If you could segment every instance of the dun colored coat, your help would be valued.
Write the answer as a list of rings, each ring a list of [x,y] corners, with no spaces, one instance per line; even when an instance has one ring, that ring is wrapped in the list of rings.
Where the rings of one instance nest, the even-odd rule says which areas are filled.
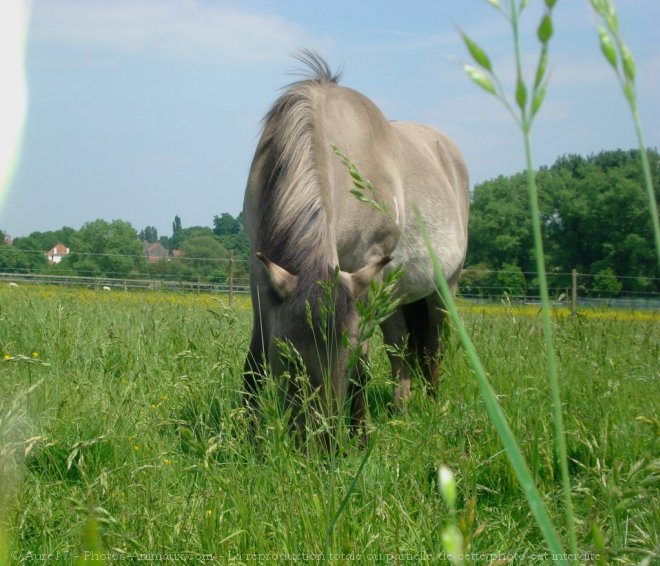
[[[248,179],[244,203],[245,224],[251,243],[250,275],[254,322],[244,376],[247,405],[256,409],[259,386],[268,366],[275,376],[284,376],[286,404],[291,408],[294,426],[304,436],[307,395],[316,396],[316,410],[327,417],[340,415],[347,404],[352,428],[357,432],[365,419],[365,379],[360,363],[349,369],[349,355],[358,345],[358,301],[372,281],[400,265],[404,270],[397,289],[400,306],[381,326],[389,352],[393,375],[396,381],[395,400],[400,405],[410,394],[410,368],[420,366],[430,392],[435,393],[442,347],[443,310],[432,276],[430,253],[419,225],[421,221],[448,282],[454,289],[466,254],[468,214],[468,174],[459,150],[444,134],[430,127],[406,122],[389,122],[371,100],[354,90],[340,86],[324,60],[307,51],[298,58],[310,69],[308,77],[290,86],[267,113]],[[362,177],[371,181],[375,200],[384,204],[389,215],[358,199],[349,191],[354,186],[346,168],[331,148],[333,143],[355,164]]]

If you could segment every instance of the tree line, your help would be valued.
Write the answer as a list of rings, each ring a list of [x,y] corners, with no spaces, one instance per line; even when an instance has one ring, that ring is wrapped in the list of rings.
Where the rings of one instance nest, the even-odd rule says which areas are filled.
[[[595,275],[581,282],[587,292],[659,292],[660,283],[648,206],[642,187],[642,174],[637,150],[615,150],[589,156],[565,155],[537,172],[546,258],[551,284],[555,288],[569,288],[571,270]],[[235,258],[234,275],[238,278],[246,276],[249,242],[243,226],[243,216],[222,213],[213,217],[212,226],[183,227],[180,216],[174,218],[171,235],[159,235],[155,227],[148,226],[138,232],[130,223],[120,220],[110,222],[100,219],[84,224],[80,230],[64,227],[57,231],[37,232],[0,246],[0,272],[48,272],[86,276],[171,278],[223,282],[227,279],[229,249]],[[534,296],[537,292],[536,269],[525,172],[500,177],[476,185],[472,193],[469,227],[469,246],[464,273],[460,285],[463,293],[482,295],[504,293]],[[170,252],[167,261],[147,262],[144,243],[159,243]],[[44,252],[60,242],[73,251],[58,264],[49,265]],[[648,150],[657,196],[660,173],[660,156],[656,150]]]
[[[558,158],[552,166],[540,168],[537,174],[546,260],[550,280],[555,288],[570,287],[571,269],[594,276],[580,280],[583,291],[596,293],[641,292],[659,292],[660,282],[647,199],[644,193],[639,154],[637,150],[601,151],[592,156],[566,155]],[[502,176],[476,185],[472,194],[469,227],[469,247],[466,262],[467,270],[461,281],[463,291],[479,294],[488,288],[501,288],[513,294],[537,294],[536,267],[527,188],[526,173],[522,172],[508,177]],[[660,174],[660,157],[657,150],[648,150],[657,199]]]
[[[6,243],[0,247],[0,272],[47,273],[62,275],[75,275],[91,277],[134,278],[162,278],[176,280],[198,280],[222,283],[227,280],[229,273],[229,249],[236,260],[233,267],[234,276],[239,279],[248,277],[246,261],[249,251],[249,243],[243,227],[242,213],[236,218],[227,212],[213,217],[213,227],[203,226],[183,227],[181,219],[178,215],[173,219],[171,236],[159,236],[156,227],[148,226],[138,232],[130,223],[122,220],[107,221],[100,219],[85,223],[80,230],[64,227],[56,231],[34,232],[28,236],[15,238],[11,244]],[[58,263],[50,265],[45,253],[60,242],[72,251]],[[167,251],[167,257],[159,261],[148,262],[145,246],[156,243],[162,245]]]

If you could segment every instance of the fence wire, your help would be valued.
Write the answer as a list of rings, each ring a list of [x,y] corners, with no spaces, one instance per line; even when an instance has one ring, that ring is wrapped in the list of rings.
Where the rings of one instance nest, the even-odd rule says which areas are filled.
[[[219,258],[177,257],[162,259],[152,263],[146,262],[141,265],[147,270],[107,271],[102,274],[80,272],[74,273],[64,265],[54,264],[39,269],[19,268],[0,272],[0,280],[8,284],[25,284],[124,290],[138,289],[203,293],[218,293],[245,294],[249,292],[248,260],[233,257]],[[576,302],[582,306],[606,306],[660,310],[660,278],[620,275],[549,272],[550,295],[556,306],[571,306],[574,296]],[[538,291],[534,284],[537,274],[533,272],[515,272],[504,270],[487,270],[466,268],[459,283],[458,296],[467,301],[484,303],[505,302],[516,304],[535,304],[539,302]],[[213,272],[169,273],[164,271],[173,261],[185,266],[190,261],[194,261],[199,265],[213,266],[222,263],[222,269]],[[146,260],[146,256],[107,254],[79,254],[111,259],[140,257]],[[637,286],[634,290],[624,289],[623,284]]]

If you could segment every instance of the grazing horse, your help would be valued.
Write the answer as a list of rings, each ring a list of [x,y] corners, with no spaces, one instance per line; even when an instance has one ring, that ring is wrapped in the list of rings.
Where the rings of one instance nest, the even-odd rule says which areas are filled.
[[[381,326],[396,383],[395,402],[400,406],[410,395],[410,368],[421,367],[430,394],[435,394],[441,355],[444,311],[432,277],[431,260],[421,223],[451,289],[455,289],[467,249],[468,201],[468,173],[459,149],[442,133],[430,127],[406,122],[389,122],[373,102],[355,90],[340,86],[325,61],[307,50],[297,58],[309,68],[304,79],[289,86],[265,116],[263,130],[251,166],[244,201],[245,226],[251,242],[250,276],[254,323],[244,374],[245,402],[252,409],[256,409],[258,392],[268,364],[274,375],[286,375],[285,403],[292,411],[292,425],[305,436],[304,398],[310,392],[317,393],[321,414],[341,416],[347,403],[352,432],[363,430],[365,415],[365,377],[360,364],[348,364],[351,353],[358,346],[358,301],[373,281],[401,265],[403,269],[396,290],[399,307]],[[351,159],[363,178],[371,180],[375,200],[384,205],[380,209],[357,199],[349,190],[354,186],[346,167],[332,150],[333,143]],[[328,294],[333,295],[330,313],[324,305]]]

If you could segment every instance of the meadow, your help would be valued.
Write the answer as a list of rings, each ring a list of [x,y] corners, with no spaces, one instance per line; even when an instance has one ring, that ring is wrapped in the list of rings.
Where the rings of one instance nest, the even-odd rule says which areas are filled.
[[[465,551],[473,564],[538,564],[552,561],[485,409],[471,370],[456,335],[450,334],[438,400],[428,399],[416,379],[412,398],[405,411],[394,411],[387,358],[378,337],[372,342],[369,399],[370,452],[348,443],[343,457],[301,450],[290,438],[274,384],[265,391],[263,419],[255,442],[248,436],[249,420],[241,405],[241,374],[251,326],[250,302],[239,296],[231,309],[223,297],[142,292],[118,292],[24,286],[0,289],[0,563],[74,564],[83,559],[108,563],[131,561],[234,564],[313,562],[326,558],[332,564],[444,562],[441,530],[455,518],[463,534]],[[553,318],[581,563],[634,564],[658,559],[660,521],[659,408],[659,313],[588,311],[569,318],[562,309]],[[535,307],[461,305],[460,311],[556,526],[563,523],[560,473],[554,452],[542,326]],[[459,486],[456,515],[453,519],[438,490],[438,465],[453,469]],[[348,492],[345,509],[335,515]]]

